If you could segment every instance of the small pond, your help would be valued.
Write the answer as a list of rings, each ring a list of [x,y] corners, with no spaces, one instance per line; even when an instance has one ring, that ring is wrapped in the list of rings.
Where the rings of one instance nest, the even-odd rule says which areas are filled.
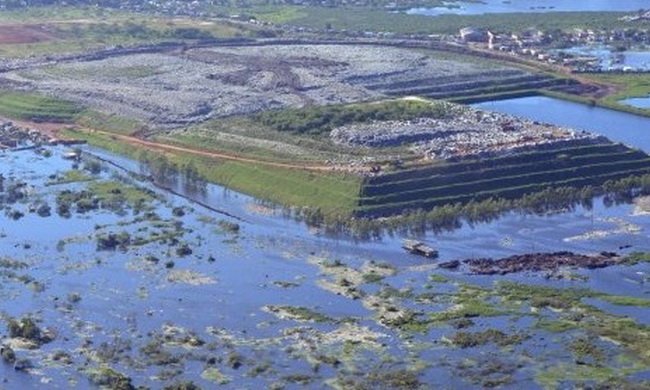
[[[650,109],[650,94],[646,97],[630,98],[622,100],[619,102],[621,103],[635,107],[639,108]]]
[[[650,118],[617,111],[600,107],[590,106],[554,98],[540,96],[528,97],[478,103],[472,106],[479,108],[506,113],[552,124],[588,131],[605,136],[614,141],[622,142],[630,146],[641,149],[650,154]]]

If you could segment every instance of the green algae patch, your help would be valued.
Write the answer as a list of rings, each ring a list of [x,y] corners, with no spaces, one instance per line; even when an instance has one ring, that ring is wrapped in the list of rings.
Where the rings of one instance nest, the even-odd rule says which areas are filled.
[[[576,364],[562,364],[544,369],[535,378],[545,388],[556,388],[561,381],[602,383],[620,380],[623,376],[650,369],[650,327],[636,322],[632,319],[611,314],[583,302],[583,298],[596,298],[615,303],[646,303],[636,298],[622,297],[600,293],[584,289],[560,289],[507,282],[497,284],[497,290],[505,301],[516,302],[540,309],[547,308],[555,310],[559,318],[546,322],[540,320],[537,324],[538,328],[561,332],[573,329],[584,332],[588,338],[576,338],[566,346],[574,357]],[[622,367],[618,363],[611,361],[611,353],[624,353],[634,356],[635,364]]]
[[[438,274],[431,274],[429,277],[429,281],[436,283],[445,283],[449,281],[449,280],[450,279],[445,276]]]
[[[605,301],[616,305],[627,306],[646,307],[650,307],[650,300],[648,299],[634,297],[624,296],[608,295],[604,295],[599,298]]]
[[[580,364],[584,364],[588,360],[593,360],[594,363],[601,363],[605,358],[605,352],[600,346],[596,345],[595,340],[584,338],[579,338],[573,341],[569,345],[569,349],[576,358],[576,362],[580,362]]]
[[[650,252],[633,252],[625,258],[624,263],[630,265],[635,265],[641,263],[650,263]]]
[[[304,307],[288,306],[284,306],[267,305],[263,309],[268,312],[273,314],[281,319],[289,319],[304,322],[316,322],[320,323],[333,322],[333,319],[325,315]]]
[[[599,337],[611,340],[615,343],[620,345],[630,351],[635,353],[648,368],[650,368],[650,327],[645,325],[639,324],[631,319],[615,317],[598,311],[594,316],[593,320],[588,322],[585,326],[586,329],[598,335]]]
[[[147,191],[115,181],[103,181],[101,182],[94,182],[89,184],[88,190],[103,202],[110,204],[123,200],[132,207],[141,204],[149,202],[153,200],[154,196],[151,191]]]
[[[524,341],[527,337],[527,335],[521,334],[513,334],[509,335],[497,329],[488,329],[482,332],[458,332],[450,338],[451,343],[461,348],[470,348],[493,343],[501,347],[516,345]]]
[[[61,175],[58,175],[53,179],[50,180],[45,184],[49,186],[67,184],[72,183],[85,182],[94,180],[95,178],[83,171],[74,169],[65,172]]]
[[[476,286],[466,285],[461,285],[458,292],[451,298],[453,305],[444,311],[433,313],[429,316],[429,321],[433,323],[437,323],[453,321],[465,318],[484,317],[490,317],[508,314],[508,312],[497,308],[494,303],[490,302],[491,295],[490,291]]]
[[[447,310],[440,312],[431,314],[430,319],[433,322],[444,322],[456,320],[464,318],[483,317],[499,316],[507,313],[496,308],[491,304],[483,300],[477,299],[466,299]]]
[[[372,271],[369,272],[362,275],[362,276],[364,283],[378,283],[382,281],[384,279],[384,275],[379,274],[379,273]]]
[[[546,389],[557,389],[560,383],[568,381],[575,382],[592,382],[601,383],[614,380],[618,378],[620,374],[619,370],[608,367],[600,367],[572,364],[560,364],[538,373],[535,377],[536,382]]]
[[[497,293],[501,296],[504,301],[518,303],[527,302],[532,307],[539,308],[550,307],[556,309],[568,309],[580,305],[583,298],[595,297],[600,295],[592,291],[585,289],[559,289],[536,285],[529,285],[510,282],[502,282],[497,284]]]
[[[99,368],[87,370],[88,377],[92,383],[102,388],[114,390],[131,390],[135,389],[131,382],[131,378],[109,367],[101,367]]]
[[[420,373],[416,371],[407,369],[389,370],[378,368],[361,377],[348,377],[341,375],[331,384],[336,389],[393,389],[402,390],[423,388],[426,385],[419,380]]]
[[[206,380],[222,385],[228,384],[231,380],[231,378],[223,374],[219,369],[212,367],[206,369],[202,372],[201,377]]]

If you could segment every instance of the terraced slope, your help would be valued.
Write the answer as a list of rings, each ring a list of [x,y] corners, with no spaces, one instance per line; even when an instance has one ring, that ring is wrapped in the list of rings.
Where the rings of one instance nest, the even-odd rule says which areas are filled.
[[[419,78],[408,80],[381,82],[368,85],[369,89],[380,92],[388,96],[398,97],[403,96],[418,96],[434,99],[462,100],[465,98],[502,93],[511,93],[541,89],[552,89],[564,87],[576,81],[540,74],[534,74],[512,69],[504,69],[477,74],[470,76],[462,75],[441,77]]]
[[[513,199],[551,187],[566,186],[579,188],[586,186],[600,186],[609,180],[650,173],[650,155],[600,138],[596,140],[584,140],[556,145],[554,149],[537,149],[503,157],[455,162],[448,162],[438,165],[396,172],[366,179],[362,186],[361,194],[357,216],[378,217],[396,215],[405,211],[419,209],[428,210],[436,206],[453,203],[463,203],[495,197]]]

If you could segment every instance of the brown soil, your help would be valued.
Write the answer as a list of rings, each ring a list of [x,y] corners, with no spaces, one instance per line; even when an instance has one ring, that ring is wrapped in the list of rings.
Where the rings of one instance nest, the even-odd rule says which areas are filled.
[[[40,25],[0,25],[0,44],[23,44],[43,42],[52,40],[54,37],[51,31],[48,31],[47,27]]]

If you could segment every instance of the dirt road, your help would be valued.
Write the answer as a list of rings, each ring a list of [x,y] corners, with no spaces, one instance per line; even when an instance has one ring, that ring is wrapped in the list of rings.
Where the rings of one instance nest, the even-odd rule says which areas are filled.
[[[78,131],[84,131],[93,134],[100,134],[125,143],[142,147],[164,151],[185,153],[217,159],[242,162],[256,164],[273,167],[324,172],[357,172],[362,168],[356,167],[354,168],[343,166],[323,164],[297,164],[278,162],[240,156],[227,153],[211,151],[151,141],[132,136],[112,133],[98,130],[76,129]]]

